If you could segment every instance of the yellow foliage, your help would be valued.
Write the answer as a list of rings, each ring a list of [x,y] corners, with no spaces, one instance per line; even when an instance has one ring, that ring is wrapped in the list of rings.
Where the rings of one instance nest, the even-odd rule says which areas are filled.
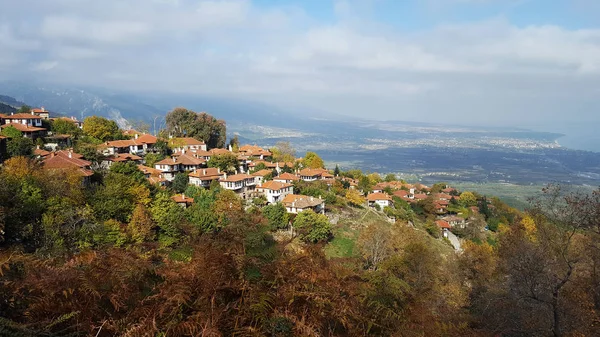
[[[534,242],[538,239],[536,238],[537,232],[537,227],[534,220],[529,216],[525,216],[521,221],[521,225],[522,223],[524,230],[525,228],[525,234],[530,241]]]
[[[353,189],[349,189],[346,193],[345,197],[350,203],[358,206],[364,204],[365,200],[365,198],[358,191]]]
[[[145,206],[149,205],[151,201],[150,191],[146,186],[140,185],[135,185],[130,188],[130,194],[134,197],[134,201]]]

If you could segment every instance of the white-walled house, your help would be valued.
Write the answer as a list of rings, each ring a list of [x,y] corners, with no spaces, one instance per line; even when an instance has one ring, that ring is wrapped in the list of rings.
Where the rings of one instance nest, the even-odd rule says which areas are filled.
[[[299,181],[300,179],[299,177],[290,173],[283,173],[278,176],[273,178],[274,182],[275,181],[292,184],[294,181]]]
[[[374,207],[377,203],[381,208],[388,207],[392,206],[393,204],[392,198],[386,193],[372,193],[367,196],[368,205],[372,207]]]
[[[273,181],[268,181],[257,187],[257,191],[262,194],[267,198],[267,202],[271,204],[274,203],[280,202],[288,195],[293,193],[293,185],[286,183],[279,182]]]
[[[314,197],[303,195],[288,194],[283,198],[282,203],[286,209],[288,213],[298,214],[299,213],[306,210],[311,209],[316,213],[325,214],[325,203],[322,199]]]
[[[155,163],[155,169],[160,170],[164,178],[168,181],[173,181],[176,174],[182,171],[181,165],[174,156],[171,158],[167,158],[159,162]]]
[[[225,174],[220,172],[220,168],[200,168],[189,174],[189,184],[197,186],[205,187],[206,188],[210,187],[211,183],[216,180],[217,181],[225,176]]]
[[[256,184],[255,181],[255,177],[247,174],[238,174],[229,176],[225,175],[224,177],[219,180],[221,187],[230,190],[234,192],[243,199],[246,199],[252,196],[252,193],[255,189]]]

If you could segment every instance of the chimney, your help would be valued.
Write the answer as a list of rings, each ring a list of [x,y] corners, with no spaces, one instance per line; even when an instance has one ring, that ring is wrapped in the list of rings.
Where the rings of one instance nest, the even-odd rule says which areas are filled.
[[[45,112],[45,109],[42,105],[41,110],[43,112]]]
[[[229,144],[228,149],[230,152],[233,152],[232,146],[230,145]]]
[[[172,157],[173,164],[174,163],[176,162],[176,158],[174,157]]]
[[[292,208],[295,208],[295,202],[296,201],[292,202]]]
[[[72,158],[72,151],[69,151],[68,153],[68,157],[71,158]]]
[[[219,175],[220,173],[220,168],[217,168]]]
[[[206,175],[206,169],[203,169],[203,175]]]
[[[35,114],[33,110],[31,110],[31,115],[35,115]]]
[[[39,144],[38,146],[37,144],[36,149],[38,149],[39,151],[40,147]]]
[[[134,137],[134,139],[136,139],[137,141],[138,137],[138,134],[136,133]]]
[[[227,177],[227,173],[224,173],[224,178],[226,181]]]

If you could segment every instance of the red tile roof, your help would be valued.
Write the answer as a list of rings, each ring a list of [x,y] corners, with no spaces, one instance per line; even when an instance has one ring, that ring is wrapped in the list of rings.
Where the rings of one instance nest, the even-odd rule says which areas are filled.
[[[328,171],[324,169],[317,169],[305,168],[299,172],[300,176],[308,176],[310,177],[321,176],[326,173],[328,173]]]
[[[268,181],[257,187],[259,189],[267,189],[276,191],[284,188],[288,188],[293,186],[293,185],[286,183],[279,182],[275,181]]]
[[[392,198],[386,193],[372,193],[367,196],[367,200],[369,201],[373,201],[382,200],[392,201]]]
[[[252,174],[252,176],[259,176],[263,177],[269,174],[272,174],[272,170],[266,169],[262,169],[264,170],[260,170]]]
[[[220,181],[227,182],[237,182],[242,181],[248,179],[254,179],[254,177],[250,175],[246,174],[235,174],[237,175],[232,175],[227,177],[227,178],[220,179]]]
[[[162,172],[162,171],[157,169],[142,165],[137,165],[138,169],[144,173],[146,175],[152,175],[157,176],[161,174]]]
[[[171,199],[177,203],[181,203],[190,204],[194,202],[194,199],[192,198],[187,197],[183,194],[178,194],[171,197]]]
[[[46,169],[78,169],[81,175],[86,176],[90,176],[94,173],[89,169],[90,162],[80,159],[74,158],[70,158],[66,156],[60,155],[52,155],[43,159],[43,167]]]
[[[283,173],[273,179],[275,180],[279,180],[292,181],[297,181],[301,179],[297,176],[286,172],[287,173]]]
[[[7,119],[40,119],[40,117],[36,115],[25,113],[16,113],[18,114],[7,115],[9,116],[5,117]]]
[[[7,124],[0,126],[2,128],[6,128],[12,126],[16,128],[18,130],[22,132],[31,132],[42,131],[46,131],[46,129],[45,128],[35,127],[30,127],[26,125],[18,123],[11,123]]]
[[[444,228],[448,229],[452,228],[450,224],[446,221],[442,220],[437,220],[436,223],[439,227],[443,229]]]
[[[203,168],[201,169],[197,169],[188,176],[198,178],[202,180],[215,180],[220,178],[224,176],[224,173],[222,173],[216,168]]]

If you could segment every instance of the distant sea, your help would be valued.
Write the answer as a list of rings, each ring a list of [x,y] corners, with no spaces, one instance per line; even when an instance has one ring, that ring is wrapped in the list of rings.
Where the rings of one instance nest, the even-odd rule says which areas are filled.
[[[566,135],[557,140],[562,147],[577,150],[591,151],[600,153],[600,122],[574,122],[572,123],[566,123],[559,125],[554,124],[550,125],[543,125],[543,124],[526,126],[524,127],[537,131],[543,131],[560,133]]]

